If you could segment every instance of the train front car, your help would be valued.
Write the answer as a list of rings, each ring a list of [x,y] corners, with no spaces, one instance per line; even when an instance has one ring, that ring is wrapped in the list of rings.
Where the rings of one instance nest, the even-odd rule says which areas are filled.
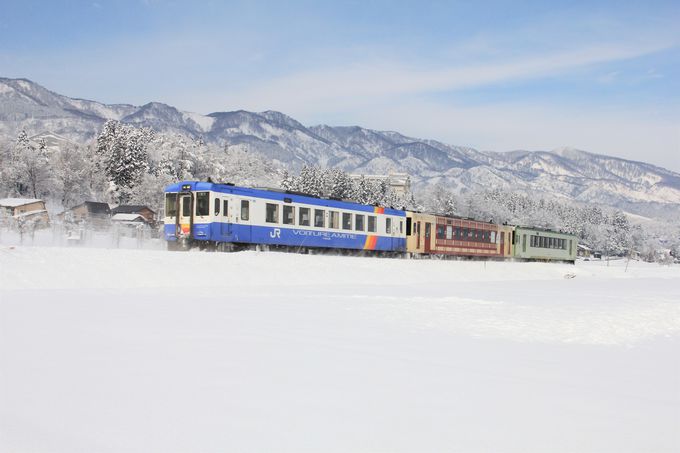
[[[167,186],[165,190],[164,236],[168,244],[168,249],[172,250],[191,247],[197,240],[206,243],[210,240],[209,232],[211,223],[210,214],[210,195],[213,184],[187,181]]]
[[[214,246],[221,249],[237,249],[258,246],[266,248],[323,249],[362,250],[379,252],[400,253],[405,252],[405,211],[362,205],[357,203],[327,199],[280,191],[238,187],[233,185],[195,182],[183,182],[166,187],[166,219],[165,236],[171,250],[179,245]]]
[[[561,261],[574,263],[576,256],[576,251],[578,244],[578,239],[575,235],[537,228],[517,226],[514,232],[514,257],[518,259],[540,261]]]

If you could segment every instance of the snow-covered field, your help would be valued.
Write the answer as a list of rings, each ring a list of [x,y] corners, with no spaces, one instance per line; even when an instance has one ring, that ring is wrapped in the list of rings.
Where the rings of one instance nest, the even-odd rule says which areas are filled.
[[[247,252],[235,254],[45,247],[0,247],[0,452],[412,452],[680,452],[680,268],[632,262],[625,272],[625,262],[578,262],[576,266],[558,264],[398,260]]]

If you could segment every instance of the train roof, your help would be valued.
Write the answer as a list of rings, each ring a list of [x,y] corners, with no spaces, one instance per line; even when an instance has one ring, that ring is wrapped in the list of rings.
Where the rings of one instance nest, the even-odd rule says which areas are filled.
[[[557,231],[546,228],[544,228],[532,226],[520,225],[522,226],[517,226],[514,228],[519,229],[523,229],[528,230],[539,231],[549,233],[566,235],[571,236],[576,236],[573,234],[561,231]]]
[[[374,213],[377,206],[370,205],[366,205],[351,201],[340,200],[331,198],[321,198],[306,194],[278,189],[249,188],[228,184],[208,182],[190,181],[183,181],[167,186],[164,191],[169,193],[182,192],[188,186],[191,191],[210,191],[233,194],[284,202],[295,202],[334,208],[341,209],[349,209]],[[384,210],[384,214],[396,216],[405,216],[405,211],[391,208],[379,208]]]

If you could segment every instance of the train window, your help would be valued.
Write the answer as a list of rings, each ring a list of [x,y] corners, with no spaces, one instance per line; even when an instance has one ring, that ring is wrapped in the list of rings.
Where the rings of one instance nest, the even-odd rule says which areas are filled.
[[[329,211],[329,226],[330,228],[339,229],[340,225],[340,219],[339,212],[335,211]]]
[[[310,208],[299,207],[299,225],[302,226],[309,226],[310,224]]]
[[[279,205],[276,204],[266,203],[266,222],[271,223],[279,223]]]
[[[407,217],[406,222],[406,234],[407,236],[411,236],[412,232],[412,219],[409,217]]]
[[[447,240],[451,240],[453,237],[453,228],[451,225],[447,225],[446,228],[446,238]]]
[[[228,215],[228,202],[227,200],[223,200],[223,206],[222,215],[225,217],[229,216]]]
[[[241,200],[241,220],[249,220],[249,201],[245,200]]]
[[[295,217],[294,212],[294,206],[288,205],[284,205],[283,208],[283,224],[294,225],[294,221]]]
[[[217,197],[214,201],[214,214],[215,216],[219,215],[220,211],[220,201]]]
[[[403,233],[403,220],[400,220],[399,232],[400,234]]]
[[[363,215],[356,214],[355,217],[355,230],[358,231],[364,231],[364,222],[365,216]]]
[[[196,195],[196,216],[205,216],[209,215],[209,199],[210,195],[209,192],[198,192]]]
[[[492,243],[496,243],[496,233],[495,231],[491,231],[490,234],[490,242]]]
[[[175,217],[177,213],[176,206],[177,198],[177,193],[167,193],[165,199],[166,203],[165,204],[165,215],[168,217]]]
[[[572,248],[572,241],[570,238],[569,243],[569,253],[571,253],[573,249]]]
[[[342,228],[345,230],[351,230],[351,218],[352,214],[350,213],[342,213]]]
[[[468,232],[468,238],[471,239],[473,238],[474,234],[473,230],[471,229],[469,229]]]
[[[522,244],[522,251],[525,252],[526,252],[527,244],[527,239],[526,234],[523,235]]]
[[[386,233],[391,233],[391,221],[393,221],[389,218],[386,218]]]
[[[368,216],[367,222],[368,232],[376,232],[377,228],[376,227],[377,221],[376,216]],[[407,223],[408,225],[408,221],[407,219]]]
[[[439,239],[444,239],[445,237],[445,226],[441,225],[437,225],[436,230],[436,238]]]
[[[315,227],[324,228],[325,226],[325,211],[323,210],[315,209],[314,212],[314,225]]]

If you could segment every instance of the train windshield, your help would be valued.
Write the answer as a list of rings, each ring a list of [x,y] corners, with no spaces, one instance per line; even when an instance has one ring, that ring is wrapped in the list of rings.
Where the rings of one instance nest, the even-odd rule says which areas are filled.
[[[166,193],[165,200],[165,213],[166,217],[176,217],[177,213],[176,207],[177,193]]]

